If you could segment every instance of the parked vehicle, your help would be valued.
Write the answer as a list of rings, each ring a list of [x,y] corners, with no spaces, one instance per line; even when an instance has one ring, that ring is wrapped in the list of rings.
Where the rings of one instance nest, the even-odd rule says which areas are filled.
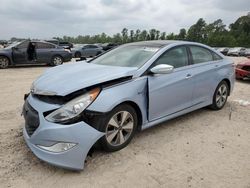
[[[235,74],[236,72],[236,78],[239,79],[250,78],[250,60],[246,61],[240,63],[236,65]]]
[[[35,64],[45,64],[52,65],[54,66],[59,65],[66,61],[70,61],[72,57],[70,56],[72,56],[69,50],[66,50],[61,47],[55,45],[51,43],[39,41],[35,41],[25,40],[26,41],[18,42],[14,43],[5,48],[0,50],[0,68],[6,68],[13,65]]]
[[[247,49],[240,47],[237,47],[233,48],[229,49],[229,50],[227,54],[229,56],[239,56]]]
[[[71,50],[72,47],[73,49],[73,44],[69,42],[65,42],[61,41],[59,42],[59,46],[61,46],[65,49],[67,49]]]
[[[25,126],[23,133],[26,143],[37,157],[54,165],[77,170],[83,169],[86,156],[92,146],[97,144],[107,151],[117,151],[127,146],[135,134],[137,130],[143,130],[165,121],[209,105],[214,110],[222,109],[233,89],[235,77],[233,63],[230,59],[225,58],[210,47],[197,43],[177,41],[148,41],[126,44],[121,46],[85,63],[68,64],[50,69],[33,82],[30,93],[26,95],[23,110],[25,121]]]
[[[227,54],[229,50],[229,48],[223,47],[222,48],[218,48],[217,50],[224,55],[228,55]]]
[[[247,49],[239,53],[240,56],[250,57],[250,49]]]
[[[102,45],[103,50],[106,51],[107,51],[114,48],[118,46],[120,44],[112,43],[106,43]]]
[[[85,58],[94,57],[98,55],[99,55],[104,52],[102,48],[95,45],[89,44],[86,44],[82,45],[78,45],[75,47],[71,49],[72,53],[75,58]]]

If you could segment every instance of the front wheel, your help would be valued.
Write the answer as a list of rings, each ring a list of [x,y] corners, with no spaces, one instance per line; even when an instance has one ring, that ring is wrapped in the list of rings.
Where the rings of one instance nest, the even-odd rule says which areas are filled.
[[[104,136],[100,139],[100,143],[102,147],[105,151],[112,152],[120,150],[128,145],[132,139],[136,131],[138,121],[136,111],[129,105],[125,104],[117,107],[112,110],[108,115],[101,128],[102,129],[101,131],[105,132],[105,136]]]
[[[62,57],[58,56],[54,56],[52,59],[52,63],[51,61],[52,66],[57,66],[63,64],[63,60]]]
[[[223,108],[227,100],[229,93],[229,87],[226,81],[222,81],[217,87],[214,94],[213,99],[213,103],[210,107],[214,110],[219,110]]]
[[[0,67],[1,69],[5,69],[8,68],[9,64],[9,59],[6,57],[0,56]]]

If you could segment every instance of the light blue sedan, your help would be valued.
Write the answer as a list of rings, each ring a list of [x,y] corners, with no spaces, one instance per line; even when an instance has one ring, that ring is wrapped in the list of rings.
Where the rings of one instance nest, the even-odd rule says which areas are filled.
[[[83,169],[85,159],[90,149],[94,146],[99,146],[106,151],[117,151],[127,146],[137,131],[143,130],[160,123],[203,107],[209,106],[216,111],[223,108],[234,86],[234,69],[233,62],[225,57],[220,53],[207,46],[197,43],[178,41],[147,41],[123,45],[90,61],[63,65],[49,69],[32,84],[31,91],[25,98],[25,103],[23,107],[23,113],[25,120],[24,137],[27,144],[37,157],[51,164],[66,168],[78,170]]]

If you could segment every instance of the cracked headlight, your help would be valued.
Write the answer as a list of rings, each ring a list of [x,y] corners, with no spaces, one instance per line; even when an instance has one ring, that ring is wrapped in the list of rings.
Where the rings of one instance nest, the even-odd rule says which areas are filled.
[[[80,96],[68,102],[64,105],[58,109],[54,111],[45,117],[45,119],[51,122],[61,122],[66,121],[73,118],[77,116],[85,110],[96,98],[100,92],[100,88],[96,88],[92,90],[91,90],[83,95]]]

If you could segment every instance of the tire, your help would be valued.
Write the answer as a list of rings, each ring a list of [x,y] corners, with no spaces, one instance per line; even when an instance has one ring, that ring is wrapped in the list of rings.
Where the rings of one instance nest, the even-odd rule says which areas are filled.
[[[125,104],[122,105],[118,106],[108,113],[107,117],[103,122],[103,123],[100,128],[102,132],[106,133],[99,141],[102,148],[104,150],[108,152],[112,152],[120,150],[127,146],[133,138],[137,128],[138,121],[136,112],[132,106]],[[123,121],[123,117],[125,118]]]
[[[226,81],[221,81],[223,82],[220,82],[215,91],[213,97],[213,102],[211,106],[210,107],[214,110],[219,110],[223,108],[227,101],[227,100],[229,93],[229,87]]]
[[[63,58],[61,56],[57,55],[55,57],[54,55],[51,61],[51,65],[53,66],[57,66],[63,64]]]
[[[80,52],[76,52],[75,54],[75,58],[81,58],[81,53]]]
[[[10,62],[8,58],[4,56],[0,56],[0,67],[1,69],[5,69],[8,68]]]

